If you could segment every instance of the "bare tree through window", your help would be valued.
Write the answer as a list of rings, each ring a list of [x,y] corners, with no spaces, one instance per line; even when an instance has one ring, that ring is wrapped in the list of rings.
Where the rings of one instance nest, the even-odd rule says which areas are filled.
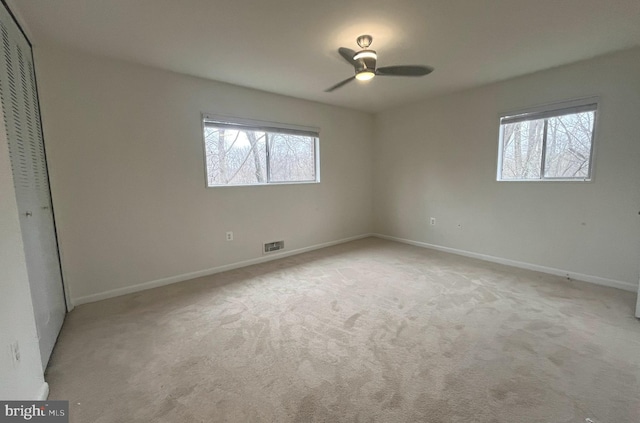
[[[590,178],[592,144],[595,127],[596,103],[583,106],[558,110],[554,112],[541,112],[528,115],[503,118],[501,122],[501,151],[499,179],[506,180],[576,179],[585,180]]]
[[[317,144],[317,134],[299,134],[288,131],[262,130],[257,128],[217,124],[205,121],[204,130],[204,137],[206,160],[207,182],[208,186],[238,185],[254,185],[270,183],[301,182],[317,182],[316,160]]]

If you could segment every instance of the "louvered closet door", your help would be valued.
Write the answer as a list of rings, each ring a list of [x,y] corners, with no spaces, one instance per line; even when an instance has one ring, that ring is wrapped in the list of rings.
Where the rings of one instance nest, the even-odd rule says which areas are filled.
[[[5,130],[8,141],[23,241],[43,367],[47,364],[64,319],[66,311],[52,209],[44,147],[31,50],[30,45],[3,5],[0,9],[1,58],[0,63],[0,93]]]

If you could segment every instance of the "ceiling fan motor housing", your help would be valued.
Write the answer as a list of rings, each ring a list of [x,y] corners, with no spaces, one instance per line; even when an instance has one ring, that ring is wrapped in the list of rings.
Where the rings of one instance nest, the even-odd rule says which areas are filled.
[[[366,69],[370,70],[375,71],[377,62],[377,53],[373,50],[361,50],[355,54],[353,58],[355,63],[356,71],[359,72]]]

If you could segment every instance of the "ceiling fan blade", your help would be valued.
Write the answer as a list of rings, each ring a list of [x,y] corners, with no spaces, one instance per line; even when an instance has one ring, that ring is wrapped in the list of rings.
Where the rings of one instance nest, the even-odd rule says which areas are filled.
[[[376,74],[383,76],[423,76],[433,72],[434,68],[429,66],[411,65],[400,65],[398,66],[394,66],[380,67],[376,69]]]
[[[355,54],[355,51],[348,48],[342,47],[338,49],[339,54],[350,64],[353,66],[357,65],[356,64],[356,62],[353,58]]]
[[[351,77],[346,79],[329,88],[324,91],[326,92],[331,92],[341,87],[355,79],[355,75]]]

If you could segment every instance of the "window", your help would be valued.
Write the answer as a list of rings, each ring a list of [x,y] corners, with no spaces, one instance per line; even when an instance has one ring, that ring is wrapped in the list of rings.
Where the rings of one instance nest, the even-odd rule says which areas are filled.
[[[597,103],[594,99],[590,99],[545,108],[530,112],[503,116],[500,121],[500,144],[498,166],[498,181],[562,180],[587,181],[591,179],[592,162]]]
[[[319,159],[318,151],[319,133],[317,129],[249,120],[203,115],[206,174],[208,187],[221,186],[256,185],[286,183],[310,183],[319,182]]]

